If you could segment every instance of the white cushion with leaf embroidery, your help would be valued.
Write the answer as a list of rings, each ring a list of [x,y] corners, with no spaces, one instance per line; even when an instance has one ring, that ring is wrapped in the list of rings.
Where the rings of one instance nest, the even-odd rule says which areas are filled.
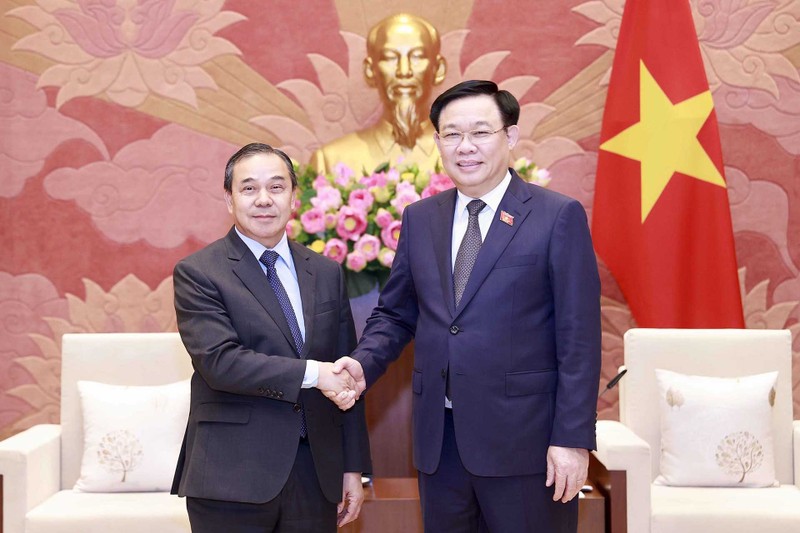
[[[84,492],[124,492],[167,491],[171,488],[173,476],[189,412],[190,388],[189,380],[158,386],[120,386],[80,380],[77,385],[81,401],[83,421],[84,444],[80,475],[73,490]]]
[[[777,372],[732,378],[692,376],[656,368],[660,410],[661,440],[660,474],[653,483],[663,485],[688,486],[768,487],[776,485],[772,432],[773,410]]]

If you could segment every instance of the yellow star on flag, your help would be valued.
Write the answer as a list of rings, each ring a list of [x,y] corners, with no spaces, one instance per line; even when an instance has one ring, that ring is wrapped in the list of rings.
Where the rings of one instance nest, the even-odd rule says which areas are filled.
[[[697,135],[713,109],[711,93],[707,90],[674,105],[645,66],[644,62],[640,60],[640,121],[602,144],[599,148],[641,162],[641,219],[643,224],[675,172],[725,188],[725,181],[706,151],[698,140]]]

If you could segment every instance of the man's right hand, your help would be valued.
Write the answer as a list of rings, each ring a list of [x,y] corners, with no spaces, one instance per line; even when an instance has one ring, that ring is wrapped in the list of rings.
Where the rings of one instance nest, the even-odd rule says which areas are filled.
[[[360,362],[350,357],[345,356],[334,362],[333,371],[336,374],[346,371],[355,381],[357,389],[357,393],[356,398],[360,397],[361,393],[363,393],[367,386],[363,368]]]
[[[346,371],[339,370],[338,372],[334,370],[334,363],[326,362],[319,362],[319,372],[318,381],[316,386],[323,394],[337,405],[342,410],[350,409],[355,403],[360,393],[357,390],[357,381]]]

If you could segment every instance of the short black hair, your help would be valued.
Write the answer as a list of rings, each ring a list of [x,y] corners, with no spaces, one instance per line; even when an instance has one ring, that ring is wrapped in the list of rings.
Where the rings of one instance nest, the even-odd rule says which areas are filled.
[[[492,96],[496,102],[502,118],[504,128],[517,124],[520,112],[520,106],[518,101],[510,92],[499,89],[496,83],[486,80],[468,80],[460,83],[450,88],[438,96],[432,104],[429,118],[436,131],[439,132],[439,120],[442,110],[453,101],[463,98],[482,95]]]
[[[228,192],[232,192],[233,168],[239,161],[248,157],[258,154],[273,154],[281,158],[286,165],[291,179],[292,189],[297,188],[298,182],[294,166],[289,156],[281,150],[262,143],[250,143],[238,150],[235,154],[231,156],[226,165],[224,179],[224,189]]]

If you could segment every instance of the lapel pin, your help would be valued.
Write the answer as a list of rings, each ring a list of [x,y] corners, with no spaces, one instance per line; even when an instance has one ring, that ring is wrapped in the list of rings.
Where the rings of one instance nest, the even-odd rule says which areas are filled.
[[[504,223],[510,226],[513,226],[514,222],[514,218],[512,215],[505,211],[501,211],[500,214],[500,220]]]

